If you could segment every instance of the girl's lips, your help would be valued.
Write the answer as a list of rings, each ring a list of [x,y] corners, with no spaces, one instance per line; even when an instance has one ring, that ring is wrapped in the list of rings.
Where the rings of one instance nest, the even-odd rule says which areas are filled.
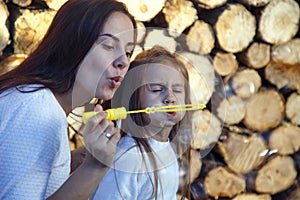
[[[174,117],[176,114],[176,112],[167,112],[167,116],[170,117]]]

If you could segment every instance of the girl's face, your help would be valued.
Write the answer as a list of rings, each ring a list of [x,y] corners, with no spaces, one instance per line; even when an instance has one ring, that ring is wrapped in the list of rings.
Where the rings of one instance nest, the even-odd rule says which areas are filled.
[[[111,99],[117,89],[120,85],[129,67],[129,60],[134,48],[134,28],[132,23],[128,16],[120,12],[116,12],[111,14],[105,23],[103,29],[100,33],[98,38],[83,60],[79,67],[74,87],[73,95],[77,95],[75,99],[80,99],[81,103],[85,103],[94,97],[105,100]]]
[[[143,76],[145,80],[146,86],[143,86],[140,91],[140,102],[143,109],[147,107],[152,107],[165,106],[172,105],[185,104],[185,79],[181,73],[173,66],[174,64],[168,61],[163,64],[153,63],[145,72]],[[186,112],[182,111],[177,112],[155,112],[151,114],[146,114],[142,117],[149,123],[156,126],[163,127],[171,127],[180,121],[183,117],[185,113]]]

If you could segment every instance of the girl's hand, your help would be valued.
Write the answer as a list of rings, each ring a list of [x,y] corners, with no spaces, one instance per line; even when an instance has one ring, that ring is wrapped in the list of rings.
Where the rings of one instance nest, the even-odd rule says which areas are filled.
[[[86,162],[90,163],[88,164],[95,163],[99,164],[101,163],[109,167],[112,165],[114,158],[118,141],[120,140],[120,134],[119,130],[115,128],[112,121],[106,120],[107,114],[100,105],[96,105],[95,110],[99,112],[98,114],[90,118],[86,125],[83,133],[85,145],[87,152],[85,163]],[[110,135],[109,137],[106,135]]]

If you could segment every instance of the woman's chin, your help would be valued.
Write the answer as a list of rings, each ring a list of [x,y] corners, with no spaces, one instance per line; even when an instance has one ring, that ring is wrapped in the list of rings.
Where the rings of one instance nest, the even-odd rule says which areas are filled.
[[[105,94],[100,95],[96,95],[96,98],[106,101],[112,99],[114,93],[110,94],[111,93],[107,93],[104,95]]]

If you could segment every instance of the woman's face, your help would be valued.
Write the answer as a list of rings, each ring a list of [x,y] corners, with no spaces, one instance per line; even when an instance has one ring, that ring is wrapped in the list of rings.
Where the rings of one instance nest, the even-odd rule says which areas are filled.
[[[76,91],[76,99],[78,98],[84,103],[94,97],[105,100],[111,99],[117,89],[120,85],[129,67],[129,60],[134,48],[134,28],[132,23],[128,16],[120,12],[116,12],[111,14],[105,23],[103,29],[99,34],[98,38],[79,66],[79,68],[74,86]]]
[[[144,78],[147,84],[147,85],[141,88],[140,93],[140,102],[143,109],[147,107],[153,107],[175,105],[181,104],[185,104],[185,79],[183,76],[176,68],[172,67],[173,63],[169,62],[165,62],[165,64],[154,63],[145,71]],[[143,115],[150,124],[161,127],[170,127],[174,125],[180,121],[183,117],[186,112],[182,111],[180,112],[157,112],[147,115]]]

